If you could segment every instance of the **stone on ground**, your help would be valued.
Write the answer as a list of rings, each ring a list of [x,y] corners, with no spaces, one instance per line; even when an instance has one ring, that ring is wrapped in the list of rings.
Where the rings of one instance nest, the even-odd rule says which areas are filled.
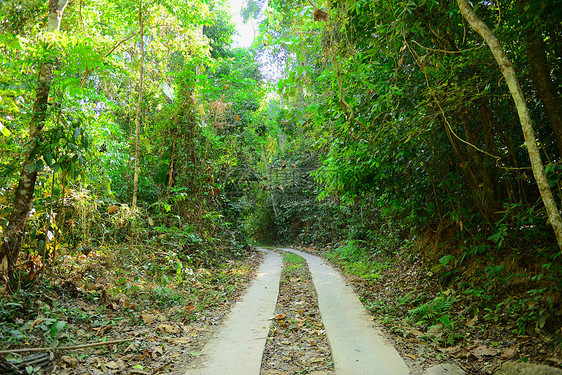
[[[562,375],[562,369],[555,368],[550,366],[533,364],[520,362],[505,362],[500,369],[493,373],[495,375]]]
[[[466,373],[463,369],[456,365],[452,364],[440,364],[426,369],[423,373],[423,375],[465,375]]]

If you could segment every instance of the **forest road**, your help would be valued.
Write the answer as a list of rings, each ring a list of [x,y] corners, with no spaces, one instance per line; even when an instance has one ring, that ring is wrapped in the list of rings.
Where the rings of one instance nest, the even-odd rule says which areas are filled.
[[[410,373],[406,364],[392,345],[368,316],[357,296],[336,269],[321,258],[295,250],[283,248],[281,250],[294,253],[304,258],[308,264],[317,293],[320,312],[332,350],[336,375],[405,375]],[[259,249],[265,252],[265,259],[258,271],[258,276],[241,300],[237,303],[217,335],[202,349],[205,355],[202,362],[195,364],[199,367],[187,371],[184,375],[260,375],[262,355],[270,324],[269,318],[273,316],[278,293],[282,262],[281,255],[264,249]]]

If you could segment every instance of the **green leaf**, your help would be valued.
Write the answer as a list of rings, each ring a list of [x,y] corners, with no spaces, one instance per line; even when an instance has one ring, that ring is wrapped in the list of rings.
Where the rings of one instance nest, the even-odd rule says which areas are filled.
[[[152,150],[152,147],[148,139],[149,138],[144,137],[140,137],[142,138],[140,139],[142,144],[145,148],[147,153],[150,154],[151,154]]]
[[[77,141],[80,135],[81,130],[78,126],[74,131],[73,136],[74,141]]]
[[[7,128],[0,122],[0,132],[3,136],[8,137],[11,135],[11,131]]]
[[[444,267],[447,266],[447,265],[450,261],[455,259],[456,258],[452,255],[446,255],[439,259],[439,263]]]
[[[43,159],[44,158],[46,164],[50,167],[52,167],[53,163],[53,161],[52,154],[50,152],[43,155]]]
[[[66,328],[67,324],[66,322],[62,321],[57,321],[51,325],[50,334],[51,338],[56,338],[62,330]]]

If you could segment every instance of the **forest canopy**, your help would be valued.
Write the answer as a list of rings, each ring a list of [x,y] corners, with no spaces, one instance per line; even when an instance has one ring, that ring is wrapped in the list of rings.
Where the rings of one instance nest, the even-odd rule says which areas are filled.
[[[180,264],[195,267],[214,264],[245,255],[252,244],[330,244],[367,262],[379,257],[392,258],[405,251],[425,259],[444,285],[477,285],[497,299],[512,284],[535,301],[529,320],[553,326],[560,321],[562,168],[562,9],[555,0],[448,1],[346,0],[313,1],[297,0],[246,1],[241,15],[260,24],[252,47],[231,47],[236,32],[226,0],[155,0],[123,1],[16,0],[0,3],[0,278],[6,292],[35,287],[67,257],[133,244],[151,255],[171,251]]]

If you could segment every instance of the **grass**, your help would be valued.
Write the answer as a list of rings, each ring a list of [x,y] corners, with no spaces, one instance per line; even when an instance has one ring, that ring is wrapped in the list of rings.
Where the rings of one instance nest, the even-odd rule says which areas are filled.
[[[382,270],[390,266],[373,260],[371,255],[361,246],[361,242],[357,241],[348,241],[342,246],[324,253],[326,257],[341,267],[345,273],[370,280],[378,278]]]
[[[305,262],[303,258],[298,255],[289,252],[285,252],[283,255],[284,261],[286,265],[286,271],[290,273],[295,272],[301,269],[304,262]]]

